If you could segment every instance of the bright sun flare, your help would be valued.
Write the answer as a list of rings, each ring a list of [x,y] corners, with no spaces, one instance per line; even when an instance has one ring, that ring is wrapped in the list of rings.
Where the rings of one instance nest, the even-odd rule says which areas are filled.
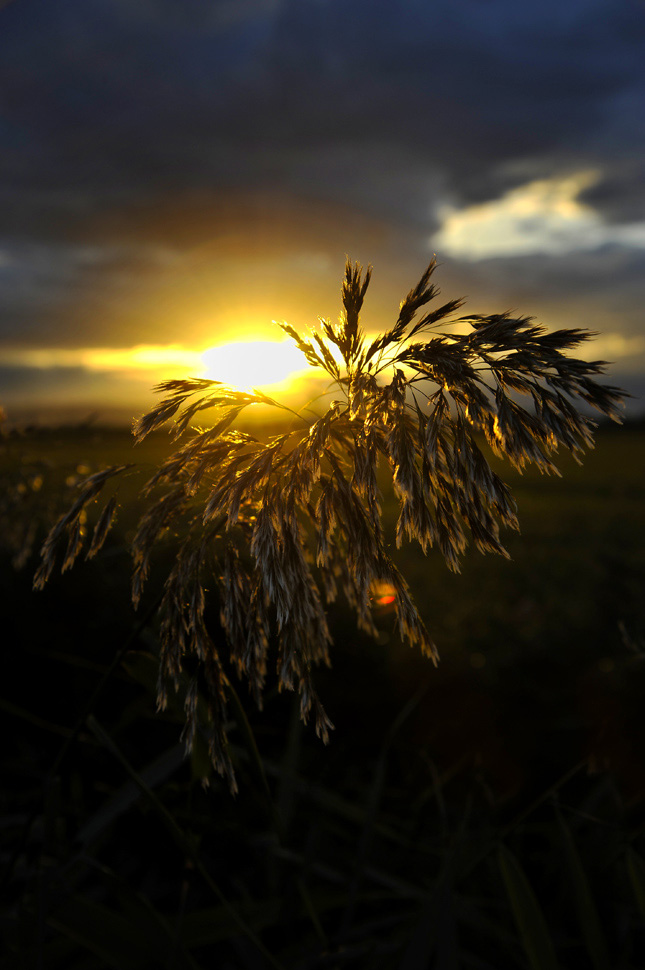
[[[302,354],[291,341],[248,341],[224,344],[210,348],[202,353],[201,358],[204,365],[204,376],[210,379],[224,382],[241,390],[250,390],[255,387],[262,388],[294,380],[304,371],[310,370]]]

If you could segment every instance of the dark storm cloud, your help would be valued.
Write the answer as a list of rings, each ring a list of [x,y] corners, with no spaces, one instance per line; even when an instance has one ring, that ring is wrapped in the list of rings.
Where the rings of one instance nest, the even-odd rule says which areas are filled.
[[[519,7],[510,3],[341,2],[336,0],[206,4],[155,2],[21,0],[4,10],[0,63],[4,151],[0,165],[0,183],[4,188],[0,232],[89,233],[97,213],[149,198],[162,202],[169,194],[228,186],[294,186],[352,204],[360,174],[370,184],[374,146],[388,146],[391,153],[420,155],[428,172],[438,171],[457,198],[467,201],[488,197],[499,185],[501,163],[529,157],[538,161],[556,150],[573,157],[610,118],[615,102],[638,82],[645,21],[637,4],[580,2]],[[358,200],[378,214],[401,194],[405,175],[400,165]],[[335,171],[333,185],[321,170],[325,156],[336,157],[348,154],[346,172]]]
[[[645,220],[645,165],[644,152],[640,157],[633,159],[620,159],[608,161],[604,174],[597,184],[582,193],[581,200],[602,213],[610,223],[631,223]],[[645,108],[645,90],[638,107],[642,113]]]
[[[517,313],[534,315],[539,322],[558,328],[576,325],[603,335],[620,333],[626,337],[638,337],[644,334],[643,317],[643,281],[645,277],[645,251],[627,254],[617,249],[607,251],[576,254],[565,259],[540,255],[519,257],[512,260],[490,259],[466,265],[447,259],[440,268],[442,286],[446,295],[468,295],[467,311],[491,313],[507,309]],[[637,356],[642,367],[644,346],[639,346]],[[635,361],[627,360],[626,365],[633,370]]]

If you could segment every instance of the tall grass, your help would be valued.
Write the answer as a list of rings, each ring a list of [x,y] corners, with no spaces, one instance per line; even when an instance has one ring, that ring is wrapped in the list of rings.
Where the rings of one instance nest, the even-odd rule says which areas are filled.
[[[313,715],[317,734],[325,741],[332,726],[313,684],[315,666],[330,663],[327,606],[342,592],[362,629],[375,635],[373,600],[389,593],[402,639],[436,662],[439,654],[392,554],[382,515],[382,469],[388,469],[400,509],[394,539],[416,541],[425,554],[435,548],[454,572],[469,540],[480,552],[507,555],[500,529],[518,529],[517,508],[508,486],[491,466],[481,441],[519,470],[531,463],[546,475],[557,473],[554,456],[560,446],[577,458],[593,444],[593,424],[586,407],[619,421],[620,390],[597,382],[606,362],[588,362],[569,353],[593,335],[578,329],[549,331],[528,318],[505,314],[455,316],[463,301],[455,299],[429,310],[439,291],[432,281],[434,260],[403,301],[392,328],[370,340],[359,320],[372,272],[347,261],[341,292],[343,309],[337,324],[324,320],[306,336],[282,324],[311,365],[326,372],[334,398],[323,413],[296,412],[291,428],[264,440],[234,427],[245,409],[258,405],[285,407],[258,390],[246,394],[213,379],[167,380],[157,388],[163,400],[134,425],[135,442],[168,424],[178,444],[143,487],[146,506],[133,539],[132,599],[137,605],[149,575],[153,553],[166,536],[176,545],[163,593],[158,707],[166,709],[169,688],[182,694],[189,748],[207,721],[210,757],[217,770],[236,788],[226,729],[230,685],[227,663],[248,681],[257,705],[261,705],[270,661],[276,662],[279,688],[298,691],[301,719]],[[88,508],[131,468],[123,463],[93,474],[80,485],[77,499],[52,528],[44,544],[34,586],[43,588],[58,561],[65,572],[83,551],[90,560],[100,551],[118,510],[116,494],[107,497],[90,538],[84,525]],[[214,582],[228,659],[207,621],[208,590]],[[214,422],[204,429],[193,426],[201,411],[215,410]]]

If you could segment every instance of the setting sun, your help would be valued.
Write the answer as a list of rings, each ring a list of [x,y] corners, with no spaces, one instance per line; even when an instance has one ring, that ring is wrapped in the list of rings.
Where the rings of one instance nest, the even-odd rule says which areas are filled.
[[[204,351],[201,356],[204,367],[204,377],[224,382],[242,390],[249,390],[255,387],[265,387],[292,381],[303,373],[311,370],[302,354],[290,340],[282,341],[273,341],[264,340],[234,342],[212,347]]]

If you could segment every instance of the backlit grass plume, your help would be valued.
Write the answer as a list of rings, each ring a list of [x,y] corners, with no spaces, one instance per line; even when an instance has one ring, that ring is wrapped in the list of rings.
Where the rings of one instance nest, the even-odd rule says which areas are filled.
[[[491,467],[482,448],[484,438],[497,456],[507,457],[518,470],[531,462],[547,474],[556,471],[551,457],[560,445],[577,457],[592,444],[593,421],[578,409],[582,403],[617,421],[621,392],[596,382],[605,362],[587,362],[568,353],[593,335],[578,329],[550,332],[526,318],[502,314],[454,317],[463,302],[456,299],[435,307],[434,260],[404,300],[392,328],[372,339],[361,328],[360,315],[371,274],[348,261],[342,285],[343,310],[337,325],[324,320],[306,336],[283,324],[310,364],[327,372],[336,397],[315,420],[298,417],[291,428],[264,441],[233,427],[243,410],[257,404],[282,406],[259,391],[243,393],[213,379],[168,380],[157,387],[162,401],[135,424],[136,441],[169,423],[179,444],[145,485],[146,508],[133,541],[133,600],[138,603],[149,572],[151,554],[163,535],[178,543],[162,602],[159,706],[166,705],[168,686],[184,692],[189,744],[197,728],[198,696],[207,699],[212,762],[235,785],[224,726],[229,666],[246,678],[259,705],[270,664],[277,664],[279,687],[299,691],[302,719],[313,713],[317,732],[325,741],[331,726],[316,693],[312,674],[317,664],[329,664],[330,635],[325,608],[340,592],[352,606],[362,629],[373,632],[372,593],[385,584],[392,593],[400,637],[436,661],[437,651],[390,552],[382,521],[379,466],[389,467],[399,507],[395,541],[416,540],[425,553],[435,547],[454,571],[470,537],[478,551],[506,554],[499,528],[517,529],[516,507],[508,487]],[[59,520],[46,540],[35,586],[44,585],[60,548],[67,569],[84,546],[79,516],[122,465],[87,479],[73,508]],[[229,655],[224,658],[205,622],[207,592],[215,584]],[[97,522],[87,555],[94,555],[104,540],[116,508],[110,500]],[[215,410],[214,424],[204,429],[194,428],[194,420],[207,408]],[[456,333],[440,329],[458,323]]]

